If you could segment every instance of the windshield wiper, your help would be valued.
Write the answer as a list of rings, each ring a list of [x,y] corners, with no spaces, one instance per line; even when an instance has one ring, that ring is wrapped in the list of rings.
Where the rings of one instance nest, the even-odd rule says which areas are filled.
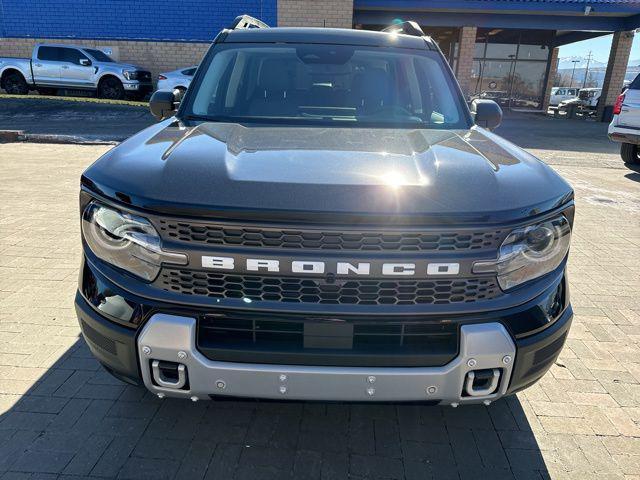
[[[365,128],[369,127],[388,128],[414,128],[418,127],[427,128],[442,128],[442,126],[422,119],[418,117],[408,117],[403,119],[403,121],[390,121],[370,116],[362,117],[319,115],[309,114],[303,112],[300,116],[290,117],[266,117],[259,116],[255,117],[231,116],[212,116],[193,114],[193,113],[185,115],[178,119],[182,121],[193,121],[227,123],[243,123],[262,124],[285,125],[302,125],[306,124],[311,125],[337,125],[335,124],[344,125],[348,124],[358,127]]]

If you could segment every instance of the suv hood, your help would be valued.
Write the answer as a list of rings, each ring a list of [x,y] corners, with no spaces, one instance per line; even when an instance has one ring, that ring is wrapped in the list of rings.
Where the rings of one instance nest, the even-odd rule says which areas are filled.
[[[173,118],[148,128],[110,151],[87,169],[83,176],[83,185],[96,193],[140,208],[162,213],[219,217],[285,218],[312,222],[320,215],[330,215],[330,221],[370,219],[432,223],[449,222],[500,222],[521,219],[542,213],[572,199],[571,187],[550,168],[531,155],[488,131],[475,127],[468,130],[381,129],[251,126],[223,123],[202,123],[194,127],[185,127]]]

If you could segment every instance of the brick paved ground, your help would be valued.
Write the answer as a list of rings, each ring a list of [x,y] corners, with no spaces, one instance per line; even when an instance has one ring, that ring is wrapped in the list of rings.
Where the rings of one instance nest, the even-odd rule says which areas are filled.
[[[297,404],[159,401],[141,389],[123,385],[102,372],[78,337],[79,330],[72,307],[79,257],[77,194],[79,173],[106,148],[81,146],[0,144],[0,479],[108,478],[253,479],[438,478],[559,478],[640,479],[640,174],[624,168],[611,154],[540,150],[576,188],[578,209],[570,269],[573,300],[576,316],[568,343],[554,368],[540,383],[519,395],[485,407],[448,408],[382,405]],[[607,163],[617,168],[583,167]]]

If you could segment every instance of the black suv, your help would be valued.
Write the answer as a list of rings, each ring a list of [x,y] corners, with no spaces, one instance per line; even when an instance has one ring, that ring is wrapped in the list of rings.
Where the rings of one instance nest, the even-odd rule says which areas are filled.
[[[141,383],[158,395],[202,399],[217,395],[305,400],[408,401],[451,404],[488,402],[531,385],[549,369],[563,346],[572,318],[565,272],[574,212],[573,192],[569,185],[545,164],[489,131],[500,123],[501,108],[492,100],[476,99],[469,108],[438,46],[410,21],[379,32],[334,29],[270,28],[251,17],[240,17],[216,38],[183,99],[180,92],[157,92],[151,100],[151,110],[164,119],[108,152],[83,173],[80,201],[84,257],[76,302],[82,332],[93,353],[110,372],[126,382]]]

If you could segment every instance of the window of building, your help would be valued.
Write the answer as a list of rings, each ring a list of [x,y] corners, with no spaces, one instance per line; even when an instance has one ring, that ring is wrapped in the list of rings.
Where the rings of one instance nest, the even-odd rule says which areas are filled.
[[[548,62],[554,32],[541,30],[478,29],[476,41],[474,62],[472,72],[472,98],[485,98],[495,100],[502,106],[507,108],[540,109],[542,105]]]
[[[546,62],[526,62],[520,61],[515,63],[510,95],[511,107],[527,109],[539,109],[541,105],[546,75]]]
[[[494,29],[487,32],[486,39],[486,52],[485,57],[492,59],[512,59],[516,57],[518,45],[518,33],[511,30],[498,29]]]
[[[550,53],[550,46],[553,39],[553,35],[552,32],[543,30],[524,30],[520,32],[520,41],[518,51],[518,60],[534,60],[547,61]]]

